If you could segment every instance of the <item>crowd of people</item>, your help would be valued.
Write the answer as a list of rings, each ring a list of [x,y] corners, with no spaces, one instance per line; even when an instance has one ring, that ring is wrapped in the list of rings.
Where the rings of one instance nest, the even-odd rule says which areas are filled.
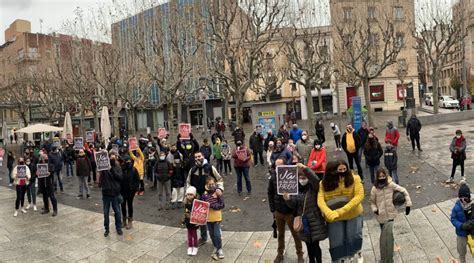
[[[328,161],[324,124],[318,119],[315,128],[316,139],[310,139],[310,131],[302,130],[295,122],[290,129],[282,125],[275,136],[270,128],[265,134],[255,128],[247,142],[244,130],[238,127],[232,132],[233,144],[229,143],[221,129],[200,144],[190,133],[190,138],[182,139],[179,134],[174,142],[169,138],[139,138],[139,148],[130,150],[126,142],[114,138],[107,146],[100,143],[85,143],[82,149],[73,149],[72,145],[66,143],[61,146],[53,142],[26,148],[15,165],[15,155],[10,150],[7,154],[7,163],[10,179],[10,186],[15,185],[17,193],[14,216],[31,208],[36,211],[36,193],[43,195],[43,214],[49,214],[51,201],[54,217],[58,214],[55,192],[64,190],[61,177],[62,168],[66,166],[66,176],[76,176],[78,180],[78,199],[90,199],[90,185],[97,185],[102,193],[105,237],[110,236],[109,217],[110,207],[114,212],[116,233],[123,235],[122,228],[133,228],[134,197],[144,195],[146,190],[158,190],[158,210],[183,209],[182,225],[188,230],[188,256],[196,256],[199,247],[207,243],[210,236],[214,249],[211,256],[215,261],[224,258],[221,235],[222,210],[225,206],[224,197],[224,179],[235,171],[238,196],[243,194],[242,178],[245,180],[246,196],[253,194],[250,172],[251,166],[266,166],[268,170],[268,203],[274,219],[274,237],[278,239],[277,256],[273,262],[283,262],[285,249],[285,230],[287,225],[294,239],[298,262],[304,262],[302,240],[306,246],[309,262],[322,262],[322,252],[319,243],[328,238],[332,262],[363,262],[361,250],[362,244],[364,185],[369,183],[364,177],[361,161],[363,156],[370,175],[371,190],[368,199],[371,211],[381,227],[380,245],[381,262],[393,262],[393,222],[400,206],[405,206],[406,216],[410,213],[411,201],[407,190],[399,185],[397,148],[399,144],[400,133],[391,121],[387,123],[383,147],[373,128],[363,123],[358,131],[349,123],[343,134],[335,122],[329,125],[335,141],[335,152],[344,150],[348,161],[341,159]],[[462,217],[459,211],[469,211],[471,202],[466,193],[467,185],[463,184],[459,194],[460,200],[452,211],[458,236],[458,250],[462,259],[466,252],[466,231],[474,230],[474,224],[469,225],[470,213]],[[294,195],[277,192],[277,167],[294,164],[298,169],[298,193]],[[461,131],[457,131],[450,147],[453,160],[453,172],[448,182],[452,182],[457,165],[461,166],[461,175],[464,180],[464,165],[466,142]],[[190,222],[195,199],[208,202],[210,208],[206,224],[197,225]],[[413,114],[408,123],[406,132],[414,150],[422,151],[420,144],[421,122]],[[97,172],[95,152],[107,150],[111,168]],[[48,164],[47,176],[38,177],[37,164]],[[18,166],[26,166],[26,175],[18,178]],[[152,183],[151,189],[145,189],[145,179]],[[29,203],[25,208],[25,194]]]

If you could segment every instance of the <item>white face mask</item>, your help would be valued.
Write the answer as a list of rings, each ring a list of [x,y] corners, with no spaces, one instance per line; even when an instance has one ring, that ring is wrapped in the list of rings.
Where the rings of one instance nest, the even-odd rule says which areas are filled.
[[[308,184],[308,179],[299,179],[299,183],[303,186],[304,186]]]
[[[164,156],[160,156],[160,160],[165,160],[166,157]]]
[[[459,139],[461,138],[461,135],[457,135],[456,138]]]
[[[308,138],[306,137],[308,136],[304,135],[302,136],[302,140],[306,140]]]
[[[316,145],[315,148],[316,149],[318,150],[322,147],[320,145]]]

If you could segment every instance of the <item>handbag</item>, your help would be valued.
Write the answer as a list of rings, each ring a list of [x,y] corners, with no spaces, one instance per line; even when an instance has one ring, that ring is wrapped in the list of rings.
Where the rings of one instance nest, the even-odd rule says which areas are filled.
[[[302,216],[304,215],[306,203],[307,196],[307,192],[305,195],[303,210],[301,216],[298,216],[294,217],[293,224],[293,228],[296,232],[300,232],[304,229]]]
[[[469,248],[472,255],[474,255],[474,239],[472,235],[470,234],[468,234],[467,237],[467,243]]]
[[[332,210],[336,210],[343,207],[348,203],[349,199],[345,196],[340,196],[326,201],[327,206]]]

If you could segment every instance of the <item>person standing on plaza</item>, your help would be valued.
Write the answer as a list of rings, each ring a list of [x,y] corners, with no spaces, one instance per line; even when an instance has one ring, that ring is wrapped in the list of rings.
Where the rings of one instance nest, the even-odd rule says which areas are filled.
[[[367,127],[367,123],[364,121],[363,120],[361,128],[357,131],[357,134],[359,138],[359,145],[357,153],[358,153],[359,162],[362,164],[362,158],[364,155],[365,145],[366,145],[369,133],[370,133],[368,128]],[[367,162],[367,158],[366,160],[366,169],[368,165]]]
[[[245,134],[243,130],[239,127],[235,127],[237,128],[232,132],[232,136],[234,137],[234,143],[236,143],[238,141],[244,142],[245,140]]]
[[[221,152],[221,139],[217,138],[216,139],[212,146],[212,154],[216,163],[216,167],[219,173],[221,174],[222,172],[223,164],[223,160]]]
[[[25,159],[25,163],[28,167],[30,170],[31,177],[27,188],[27,193],[28,205],[26,208],[27,210],[31,208],[35,211],[37,211],[36,200],[36,191],[37,191],[36,187],[37,181],[37,177],[36,173],[37,169],[36,167],[38,162],[38,157],[37,159],[34,155],[29,158]]]
[[[318,181],[322,179],[325,172],[327,162],[326,155],[326,150],[322,143],[319,139],[315,139],[314,142],[313,148],[310,155],[307,165],[318,177]]]
[[[330,123],[330,126],[333,133],[333,135],[335,142],[336,147],[336,151],[342,151],[341,142],[341,133],[339,128],[336,124],[332,123]]]
[[[120,208],[119,199],[121,189],[121,185],[123,177],[122,170],[117,160],[117,154],[114,152],[110,152],[109,155],[111,167],[109,170],[101,171],[99,186],[102,190],[103,209],[104,219],[104,227],[105,229],[104,236],[108,237],[110,233],[109,230],[109,216],[110,208],[111,206],[114,212],[116,230],[118,235],[122,235],[123,233],[122,229],[121,212]]]
[[[293,227],[293,222],[295,213],[295,209],[290,208],[283,198],[283,195],[278,194],[277,188],[276,169],[272,169],[267,191],[269,207],[270,207],[270,211],[273,215],[277,226],[277,233],[278,242],[277,255],[274,261],[276,263],[280,263],[284,262],[285,242],[285,231],[286,225],[288,226],[292,235],[295,244],[296,252],[298,259],[298,263],[303,263],[304,261],[302,245],[301,240],[298,234]],[[279,157],[275,162],[276,167],[284,165],[288,162],[284,157]]]
[[[211,161],[212,152],[212,148],[209,143],[207,138],[206,137],[203,141],[203,143],[200,148],[199,151],[202,152],[206,160],[210,163]]]
[[[85,145],[85,151],[87,158],[88,158],[91,165],[91,169],[92,177],[90,174],[88,177],[88,183],[94,182],[94,184],[97,184],[97,167],[95,159],[95,148],[93,144],[91,143]]]
[[[278,132],[277,137],[279,140],[280,138],[283,144],[287,144],[288,140],[290,137],[290,135],[288,131],[287,130],[285,125],[281,125]],[[275,143],[276,145],[276,140]]]
[[[190,223],[192,209],[193,207],[193,202],[196,197],[196,188],[192,186],[186,189],[185,211],[184,214],[184,223],[187,229],[188,239],[188,246],[187,255],[189,256],[193,256],[197,255],[198,251],[198,243],[197,232],[198,226]]]
[[[227,141],[228,140],[224,140],[221,146],[221,151],[223,162],[224,169],[224,174],[225,176],[231,174],[232,174],[231,162],[232,156],[232,150],[230,146]]]
[[[66,173],[67,177],[74,176],[73,167],[75,159],[75,152],[73,148],[67,142],[65,145],[65,148],[63,152],[63,158],[66,169]]]
[[[123,198],[123,202],[121,204],[121,208],[123,223],[123,227],[130,230],[133,226],[133,205],[134,197],[139,188],[140,178],[137,170],[133,166],[132,161],[129,155],[125,155],[120,158],[120,162],[122,173],[122,178],[120,192]]]
[[[362,202],[364,198],[364,188],[360,177],[351,172],[346,162],[342,160],[334,161],[328,163],[324,177],[320,184],[317,201],[318,205],[322,212],[327,222],[329,238],[329,249],[333,263],[348,259],[348,262],[355,262],[352,260],[357,259],[359,263],[363,261],[361,252],[363,240],[362,228],[363,226],[363,211]]]
[[[383,154],[383,150],[380,144],[376,139],[372,133],[369,133],[367,141],[365,145],[364,146],[364,153],[367,165],[369,166],[369,170],[371,182],[373,185],[375,181],[375,175],[380,165],[380,158],[381,158]]]
[[[325,130],[324,125],[321,119],[319,118],[318,118],[315,125],[315,129],[317,138],[318,139],[323,143],[325,142]]]
[[[301,127],[300,129],[297,124],[293,124],[292,129],[290,131],[290,139],[292,139],[295,144],[301,139],[302,131]]]
[[[56,216],[58,212],[58,207],[54,189],[54,178],[53,178],[55,167],[53,163],[49,162],[47,154],[42,154],[40,158],[39,163],[44,164],[48,164],[48,176],[42,178],[38,178],[39,193],[40,191],[43,196],[43,200],[44,208],[41,214],[47,214],[50,212],[49,205],[49,201],[50,199],[53,208],[53,212],[52,217]]]
[[[464,162],[466,158],[466,150],[467,144],[466,140],[463,135],[461,130],[457,129],[459,130],[456,130],[456,135],[452,140],[450,145],[451,157],[453,159],[452,170],[450,178],[445,182],[450,183],[454,182],[454,175],[456,171],[457,166],[461,166],[461,181],[465,180],[464,173]]]
[[[404,203],[405,207],[405,214],[409,215],[412,203],[409,194],[407,190],[392,181],[383,167],[377,170],[376,179],[370,193],[369,203],[372,211],[375,215],[376,219],[380,225],[381,229],[380,241],[381,263],[393,263],[394,242],[393,229],[394,220],[398,213],[394,203],[394,193],[399,192],[403,194],[405,201]]]
[[[15,157],[12,151],[8,151],[7,154],[7,165],[9,177],[9,187],[12,187],[13,185],[13,180],[12,176],[13,166],[15,161]],[[11,137],[12,138],[13,138],[12,134]]]
[[[415,142],[418,149],[418,151],[422,152],[423,150],[421,149],[420,140],[420,131],[422,127],[421,123],[418,118],[417,118],[415,113],[413,113],[410,119],[407,124],[406,131],[406,135],[407,133],[408,140],[410,140],[412,145],[412,151],[416,150],[415,149]]]
[[[322,253],[319,242],[327,238],[328,235],[327,230],[326,223],[316,202],[318,193],[320,180],[313,170],[298,162],[297,166],[299,170],[298,175],[298,180],[299,184],[298,191],[298,195],[290,196],[286,193],[282,196],[290,208],[294,209],[297,215],[302,215],[305,219],[307,223],[303,223],[303,230],[299,232],[300,239],[306,243],[307,250],[310,263],[322,263]]]
[[[386,146],[384,152],[384,164],[388,171],[390,176],[395,182],[395,183],[399,184],[399,179],[397,170],[398,162],[397,150],[391,145],[391,141],[387,139]]]
[[[259,160],[261,165],[264,166],[264,161],[263,156],[264,144],[263,146],[264,139],[262,135],[256,130],[255,128],[249,140],[249,147],[253,154],[254,166],[258,166],[258,164]]]
[[[232,152],[232,157],[234,161],[234,168],[236,172],[237,180],[237,190],[239,197],[242,192],[242,177],[244,177],[247,191],[247,195],[250,196],[252,188],[251,187],[251,183],[250,179],[249,170],[251,163],[251,154],[248,148],[244,145],[243,145],[241,141],[236,141],[236,149]]]
[[[216,132],[211,135],[211,143],[214,145],[215,144],[217,139],[219,139],[221,142],[223,138],[222,137],[219,131],[218,130],[218,124],[216,124]]]
[[[201,152],[196,152],[194,155],[195,164],[189,171],[186,181],[186,186],[187,188],[191,186],[195,187],[199,198],[203,195],[206,189],[206,180],[208,176],[214,178],[217,186],[217,190],[215,190],[216,195],[219,196],[223,194],[224,188],[224,183],[223,179],[217,171],[215,167],[208,163]],[[201,246],[207,243],[207,226],[205,225],[200,226],[201,237],[199,240],[198,245]]]
[[[302,134],[301,139],[296,145],[296,152],[300,159],[299,161],[304,164],[308,162],[309,158],[310,155],[313,148],[313,144],[310,139],[308,133],[308,131],[303,131]]]
[[[358,174],[363,181],[363,172],[358,154],[358,150],[360,146],[360,140],[358,135],[354,130],[350,124],[346,126],[346,131],[342,137],[341,142],[342,147],[345,152],[346,153],[349,164],[350,169],[353,170],[354,168],[354,161],[355,161],[358,172]]]
[[[157,179],[154,175],[154,168],[157,162],[158,156],[157,150],[153,147],[151,142],[147,143],[149,144],[145,150],[144,154],[145,158],[145,172],[147,179],[148,180],[153,182],[153,185],[149,188],[156,191],[156,186],[157,184],[156,179]]]
[[[83,199],[84,197],[84,191],[86,195],[87,200],[88,199],[90,198],[90,192],[89,187],[87,183],[87,179],[90,174],[92,168],[88,158],[87,157],[84,150],[82,148],[79,152],[76,162],[76,174],[78,179],[79,185],[79,193],[77,197],[77,199]]]
[[[129,151],[129,155],[133,161],[134,167],[137,170],[140,177],[140,184],[139,189],[137,193],[139,196],[143,196],[145,191],[144,178],[144,171],[145,169],[144,164],[145,158],[143,153],[141,149],[139,148],[135,151]]]
[[[16,186],[16,195],[15,208],[14,217],[17,217],[19,212],[21,206],[21,210],[22,214],[27,212],[24,207],[24,202],[25,196],[27,189],[31,176],[31,175],[30,171],[28,167],[25,163],[23,158],[19,158],[18,163],[18,165],[14,167],[12,173],[12,177],[14,181],[14,185]],[[18,176],[18,167],[20,166],[24,168],[25,168],[25,173],[20,179]]]
[[[185,187],[185,176],[183,166],[183,158],[181,154],[177,150],[175,144],[172,144],[171,147],[169,154],[168,152],[167,160],[169,164],[170,163],[172,171],[171,184],[172,189],[171,196],[171,208],[173,209],[182,207],[184,199]]]
[[[473,220],[471,192],[469,187],[464,180],[462,181],[458,193],[458,199],[452,209],[450,220],[452,224],[455,228],[457,243],[457,249],[459,256],[460,263],[466,263],[467,245],[468,247],[467,238],[468,234],[473,234],[474,226],[474,220]]]
[[[63,160],[59,148],[55,147],[52,147],[52,150],[48,155],[49,162],[53,164],[54,168],[53,178],[54,182],[54,187],[55,193],[57,190],[57,183],[59,184],[60,190],[62,194],[64,192],[62,180],[61,176],[61,172],[63,165]],[[55,176],[56,177],[58,178],[56,180]]]
[[[273,133],[272,129],[268,129],[266,139],[265,137],[264,146],[264,151],[266,152],[268,151],[269,143],[271,142],[275,143],[277,138],[275,136]]]
[[[392,122],[391,120],[387,122],[387,127],[385,135],[385,142],[387,142],[387,140],[390,140],[393,147],[397,148],[400,136],[400,134],[397,128],[393,126],[393,120]]]
[[[156,163],[154,169],[154,177],[156,178],[156,182],[158,182],[158,210],[166,209],[167,211],[170,207],[171,195],[170,190],[171,192],[171,178],[173,174],[172,166],[166,159],[166,153],[162,151],[159,156],[159,160]]]
[[[272,166],[275,166],[275,162],[278,158],[283,157],[284,157],[287,163],[285,164],[289,165],[292,163],[293,159],[293,157],[290,151],[285,147],[282,139],[278,138],[275,144],[275,147],[271,155]]]

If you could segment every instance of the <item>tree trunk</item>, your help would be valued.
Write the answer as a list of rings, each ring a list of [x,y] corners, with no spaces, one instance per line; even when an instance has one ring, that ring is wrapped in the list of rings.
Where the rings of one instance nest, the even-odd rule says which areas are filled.
[[[270,102],[270,96],[268,93],[265,97],[265,101],[268,102]]]
[[[235,110],[236,124],[238,127],[242,127],[243,125],[243,111],[242,102],[242,98],[240,95],[236,95],[238,96],[235,96]]]
[[[177,105],[177,121],[178,123],[183,122],[182,104],[181,100],[178,100]],[[190,122],[190,120],[187,121]],[[174,130],[174,127],[173,128]]]
[[[226,124],[229,123],[228,112],[228,100],[225,96],[222,101],[222,119]]]
[[[367,109],[368,125],[370,127],[374,127],[372,112],[371,108],[370,99],[369,85],[369,81],[370,80],[366,79],[364,80],[363,81],[364,94],[365,100],[365,105]]]
[[[439,108],[438,101],[438,87],[439,73],[438,73],[436,68],[433,68],[433,73],[431,77],[431,78],[433,85],[433,94],[432,98],[433,102],[433,112],[434,114],[438,114],[438,106]]]
[[[94,128],[96,132],[99,132],[100,130],[99,119],[97,110],[95,110],[93,111],[94,119]]]
[[[314,134],[315,131],[313,127],[315,126],[314,112],[314,108],[312,96],[311,87],[309,82],[308,80],[307,85],[303,86],[305,87],[306,97],[307,112],[309,123],[308,128],[308,132],[309,130],[310,134]]]
[[[167,112],[168,126],[170,131],[172,131],[174,130],[173,123],[174,114],[173,113],[173,104],[171,103],[169,103],[167,108]],[[179,123],[179,120],[178,121]]]
[[[317,88],[318,92],[318,97],[319,111],[322,117],[323,110],[324,111],[323,107],[322,96],[322,88],[320,87]]]
[[[84,135],[84,111],[83,107],[81,107],[80,114],[80,120],[79,133],[81,137],[83,133]]]
[[[113,133],[115,136],[119,136],[120,133],[119,128],[120,130],[119,119],[119,109],[117,107],[113,107],[112,111],[113,113],[113,129]]]
[[[135,135],[136,132],[135,117],[134,115],[135,113],[134,109],[129,109],[129,113],[128,115],[129,119],[128,124],[129,127],[128,128],[129,133],[128,134],[129,136],[134,135]]]

